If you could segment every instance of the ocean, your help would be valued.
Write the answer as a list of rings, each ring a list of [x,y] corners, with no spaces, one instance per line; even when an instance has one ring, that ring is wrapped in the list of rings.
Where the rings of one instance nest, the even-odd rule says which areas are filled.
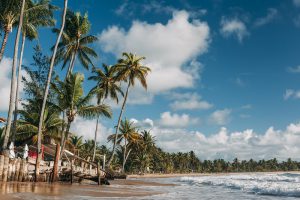
[[[184,199],[197,200],[201,199],[216,200],[263,200],[300,199],[300,174],[292,173],[282,173],[278,174],[274,173],[252,173],[250,174],[240,174],[220,175],[216,175],[193,177],[184,177],[160,179],[149,179],[149,181],[164,183],[172,183],[177,184],[177,186],[157,187],[146,187],[145,189],[157,191],[158,190],[164,192],[164,194],[137,198],[128,198],[131,199],[151,199],[155,200],[170,199]]]

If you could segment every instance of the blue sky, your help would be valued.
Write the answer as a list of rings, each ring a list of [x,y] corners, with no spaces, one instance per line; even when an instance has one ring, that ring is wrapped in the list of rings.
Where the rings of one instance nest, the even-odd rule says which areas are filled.
[[[149,75],[149,88],[147,93],[138,86],[131,91],[125,116],[135,121],[140,127],[151,128],[156,136],[159,144],[170,151],[186,150],[195,150],[201,158],[205,155],[209,158],[222,157],[230,160],[233,156],[248,157],[256,157],[254,147],[262,154],[260,158],[278,157],[282,159],[289,156],[300,159],[295,140],[300,142],[300,117],[299,112],[300,86],[300,4],[300,0],[274,1],[249,0],[237,1],[210,0],[202,1],[185,1],[181,0],[169,1],[125,1],[71,0],[68,7],[74,11],[87,12],[92,25],[91,34],[97,35],[99,40],[94,46],[101,58],[94,61],[98,67],[101,63],[114,64],[122,51],[130,51],[146,57],[145,64],[152,68],[153,72]],[[56,38],[49,29],[41,29],[39,41],[43,49],[48,53]],[[93,122],[80,119],[73,125],[73,131],[91,138],[93,130],[87,128]],[[102,120],[103,131],[102,142],[116,122],[119,111],[118,106],[114,105],[114,120]],[[31,63],[32,47],[36,42],[28,43],[25,54],[25,63]],[[5,55],[7,59],[12,56],[14,37],[12,33]],[[91,74],[76,63],[75,71],[83,72],[87,78]],[[0,109],[0,116],[6,116],[5,104]],[[85,82],[86,91],[93,86],[93,82]],[[62,6],[62,1],[52,0],[53,4]],[[238,145],[237,149],[232,149],[230,145]],[[241,136],[235,144],[237,133]],[[222,148],[216,148],[221,144],[227,144]],[[200,140],[192,143],[185,140]],[[60,18],[60,11],[55,15]],[[243,153],[241,148],[248,149]],[[296,152],[289,155],[285,152]],[[60,72],[60,66],[55,69]],[[291,145],[293,149],[286,147]]]

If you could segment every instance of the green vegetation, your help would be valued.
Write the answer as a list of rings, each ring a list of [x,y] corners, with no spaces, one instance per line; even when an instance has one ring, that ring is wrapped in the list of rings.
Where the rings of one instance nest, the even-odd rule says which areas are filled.
[[[41,157],[41,147],[49,138],[61,146],[61,151],[66,148],[78,156],[98,162],[102,159],[100,155],[106,155],[109,159],[106,167],[128,173],[145,173],[154,172],[158,173],[217,172],[244,172],[261,171],[296,170],[300,169],[300,163],[290,160],[279,163],[276,159],[255,161],[240,161],[236,159],[230,162],[220,159],[212,161],[208,160],[200,161],[193,151],[185,153],[171,153],[165,152],[157,146],[155,138],[149,130],[139,131],[135,124],[124,117],[125,109],[130,89],[138,83],[147,90],[147,77],[151,70],[141,62],[146,58],[130,53],[124,52],[121,58],[112,65],[103,64],[102,68],[97,68],[93,62],[99,56],[91,46],[98,38],[89,34],[91,27],[87,14],[83,15],[66,9],[68,1],[64,0],[64,6],[60,28],[53,28],[53,32],[57,35],[56,43],[51,49],[52,53],[51,57],[45,56],[41,47],[37,45],[34,49],[33,62],[30,66],[22,66],[24,47],[26,38],[32,40],[38,38],[38,31],[40,27],[51,27],[55,25],[54,11],[59,10],[47,0],[41,0],[37,1],[29,0],[18,1],[14,0],[0,0],[0,23],[3,34],[3,39],[0,52],[0,63],[3,57],[8,37],[13,27],[18,26],[18,32],[15,44],[14,60],[12,68],[13,75],[11,81],[12,86],[10,103],[6,126],[0,128],[2,148],[2,153],[6,150],[9,142],[14,141],[18,145],[30,144],[37,145],[38,153],[36,165],[36,175],[39,175],[39,165]],[[107,104],[111,101],[118,102],[123,99],[115,127],[115,132],[107,138],[108,146],[100,146],[97,142],[98,127],[101,117],[112,118],[112,110]],[[69,131],[77,116],[87,119],[96,119],[94,140],[83,141],[82,133],[73,133]],[[82,73],[72,73],[78,58],[78,65],[89,70],[94,74],[85,80]],[[21,110],[18,106],[19,100],[18,96],[21,77],[24,84],[24,94]],[[62,72],[54,71],[54,65],[64,69],[68,63],[66,75],[62,78],[58,76]],[[89,91],[84,91],[83,82],[89,81],[95,86]],[[22,36],[22,46],[19,53],[18,46],[19,36]],[[26,77],[21,76],[21,66],[27,73]],[[16,63],[20,52],[19,63]],[[94,97],[96,102],[92,103]]]

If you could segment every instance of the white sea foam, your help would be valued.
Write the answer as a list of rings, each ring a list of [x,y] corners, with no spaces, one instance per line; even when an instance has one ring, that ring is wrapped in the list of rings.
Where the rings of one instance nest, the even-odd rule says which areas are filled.
[[[265,174],[231,175],[201,176],[203,177],[181,177],[180,181],[189,183],[193,185],[200,185],[198,184],[204,185],[219,186],[234,189],[242,190],[243,192],[259,194],[263,195],[286,196],[300,197],[300,174],[292,174],[287,173],[283,174]]]

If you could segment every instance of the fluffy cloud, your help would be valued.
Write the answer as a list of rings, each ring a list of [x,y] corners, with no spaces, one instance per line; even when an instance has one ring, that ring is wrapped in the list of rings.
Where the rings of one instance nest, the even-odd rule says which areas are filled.
[[[188,114],[184,114],[180,115],[175,113],[173,114],[170,113],[170,112],[165,112],[160,115],[159,125],[163,127],[187,127],[188,125],[195,124],[200,121],[199,120],[198,118],[191,118]]]
[[[0,64],[1,73],[0,74],[0,81],[1,85],[0,89],[1,99],[0,107],[0,111],[7,111],[9,106],[10,92],[10,80],[12,63],[12,59],[4,57]]]
[[[127,31],[119,26],[112,26],[103,31],[99,36],[99,44],[102,50],[105,52],[113,53],[116,57],[119,57],[123,51],[132,52],[146,57],[145,64],[151,67],[152,71],[148,77],[148,91],[153,94],[156,94],[163,91],[167,91],[176,88],[189,88],[194,86],[195,79],[199,78],[199,71],[201,67],[199,63],[195,62],[195,58],[207,51],[209,44],[209,26],[204,22],[197,20],[190,20],[189,12],[183,11],[174,11],[172,19],[171,19],[165,24],[160,23],[150,24],[146,22],[135,21]],[[190,73],[192,69],[193,73]]]
[[[293,0],[293,4],[297,7],[300,7],[300,0]]]
[[[282,161],[289,157],[299,161],[300,159],[299,153],[300,149],[299,145],[300,141],[300,123],[291,123],[283,130],[277,130],[273,127],[269,127],[264,133],[256,133],[251,129],[247,129],[243,131],[239,131],[229,132],[225,127],[221,127],[219,131],[215,133],[205,134],[198,131],[191,131],[187,130],[182,127],[164,127],[160,126],[159,121],[157,124],[150,119],[145,119],[140,121],[136,119],[131,120],[140,125],[141,125],[140,130],[144,129],[151,129],[151,133],[155,136],[157,145],[167,152],[187,152],[192,150],[202,159],[209,159],[222,158],[228,160],[233,160],[236,156],[240,159],[248,159],[252,158],[256,160],[261,159],[270,159],[275,157]],[[95,120],[85,120],[81,118],[77,118],[75,122],[72,124],[71,131],[79,135],[83,135],[85,139],[94,139]],[[107,136],[112,133],[113,129],[106,128],[100,123],[98,135],[98,140],[102,144],[107,144],[106,141]],[[175,115],[167,114],[171,116]]]
[[[96,123],[96,120],[87,120],[80,117],[77,117],[73,123],[71,125],[70,131],[76,135],[85,137],[83,138],[85,139],[90,139],[94,140]],[[105,127],[103,124],[99,123],[98,128],[97,137],[97,141],[101,143],[102,144],[107,144],[107,137],[114,132],[112,131],[114,130]]]
[[[300,90],[296,91],[298,90],[288,89],[287,89],[284,95],[284,99],[287,100],[291,98],[295,99],[299,99],[300,97]]]
[[[300,73],[300,65],[295,67],[289,67],[288,70],[287,68],[288,72],[293,73]]]
[[[176,93],[172,95],[174,99],[176,99],[172,104],[171,102],[170,107],[174,110],[190,110],[201,109],[203,110],[212,108],[213,106],[212,104],[208,102],[201,99],[201,98],[202,97],[195,93],[188,93],[180,94]]]
[[[217,110],[212,113],[209,117],[209,122],[213,124],[220,125],[224,125],[230,122],[231,118],[230,120],[230,115],[232,111],[229,109],[225,109],[221,110]]]
[[[240,159],[270,159],[275,157],[281,160],[287,159],[289,157],[300,161],[299,153],[300,149],[299,145],[300,139],[300,123],[296,124],[290,124],[284,131],[276,130],[271,126],[264,134],[257,134],[251,128],[240,132],[229,132],[226,128],[222,127],[219,132],[208,136],[198,131],[189,131],[182,129],[167,129],[155,128],[152,132],[156,137],[157,142],[159,146],[163,147],[163,149],[171,152],[182,151],[189,151],[194,150],[201,159],[208,159],[223,158],[227,160],[231,160],[236,157]]]
[[[278,16],[278,10],[274,8],[269,8],[268,11],[267,15],[264,17],[257,19],[254,24],[256,27],[261,26],[262,26],[269,23],[273,20]]]
[[[148,118],[144,119],[145,120],[140,121],[136,119],[133,118],[129,120],[134,123],[136,127],[137,126],[139,128],[149,129],[153,127],[154,125],[154,124],[153,120],[152,120]]]
[[[0,64],[1,73],[0,74],[0,92],[1,96],[0,105],[0,113],[1,111],[5,112],[8,110],[9,106],[10,93],[11,81],[11,77],[12,59],[10,58],[4,57]],[[19,95],[19,108],[21,108],[22,107],[21,102],[20,100],[23,94],[23,92],[24,84],[21,82],[19,90],[20,94]],[[30,78],[28,74],[23,70],[22,69],[21,74],[22,76],[29,80]]]
[[[241,42],[245,36],[249,35],[246,25],[240,20],[236,18],[230,19],[223,17],[222,18],[221,23],[221,27],[220,31],[223,36],[225,37],[236,36],[240,43]]]

